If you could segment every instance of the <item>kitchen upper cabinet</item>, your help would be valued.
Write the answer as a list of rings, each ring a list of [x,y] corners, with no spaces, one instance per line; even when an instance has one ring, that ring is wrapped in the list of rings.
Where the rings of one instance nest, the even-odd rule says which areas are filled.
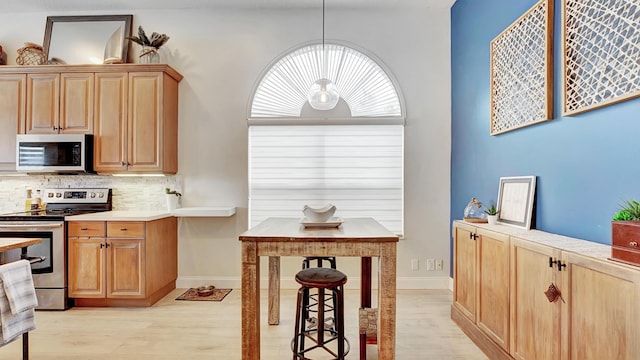
[[[138,173],[156,173],[175,174],[177,170],[177,148],[178,80],[164,72],[131,72],[117,76],[111,73],[111,77],[98,77],[96,96],[97,111],[96,124],[96,142],[94,168],[99,173],[131,172]],[[125,112],[115,112],[114,108],[128,110]]]
[[[177,219],[172,217],[149,221],[68,221],[68,277],[69,297],[74,298],[76,306],[150,306],[175,288],[175,281],[177,277]]]
[[[96,74],[95,105],[96,103],[94,138],[94,169],[103,172],[113,172],[126,171],[127,147],[127,129],[128,73],[122,72],[120,73],[102,73]]]
[[[45,134],[56,133],[66,133],[89,134],[93,133],[93,107],[94,73],[37,73],[35,74],[27,74],[27,90],[26,113],[24,129],[26,133],[41,133]]]
[[[166,64],[112,64],[108,65],[44,65],[35,67],[17,66],[0,66],[0,103],[2,111],[0,123],[7,130],[0,133],[0,170],[15,170],[15,134],[38,133],[44,134],[61,133],[94,134],[94,170],[103,174],[124,173],[152,173],[175,174],[178,169],[178,107],[179,85],[183,76]]]
[[[26,83],[26,74],[0,74],[0,126],[2,130],[0,133],[0,171],[15,170],[16,152],[16,134],[23,132],[20,127],[24,122],[25,111]]]
[[[629,266],[624,266],[602,260],[598,261],[576,254],[567,252],[562,255],[563,263],[567,265],[563,270],[563,280],[564,298],[562,318],[563,336],[563,359],[580,360],[621,359],[630,360],[640,358],[640,343],[637,339],[640,335],[640,312],[637,307],[640,302],[640,271]]]
[[[544,293],[550,285],[560,286],[561,278],[561,272],[557,270],[557,261],[560,257],[560,251],[551,247],[538,244],[511,236],[511,352],[513,358],[523,360],[552,359],[560,359],[561,299],[551,302]]]

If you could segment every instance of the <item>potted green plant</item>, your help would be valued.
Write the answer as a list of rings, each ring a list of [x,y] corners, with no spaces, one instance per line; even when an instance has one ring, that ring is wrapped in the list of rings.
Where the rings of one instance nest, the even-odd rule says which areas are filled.
[[[500,211],[497,209],[495,204],[492,204],[490,207],[485,210],[485,212],[487,215],[487,219],[489,224],[496,224],[497,218],[498,215]]]
[[[640,202],[634,200],[630,200],[620,204],[620,210],[615,213],[612,219],[612,258],[618,260],[638,265],[640,261]]]
[[[167,207],[168,211],[172,213],[179,205],[179,200],[182,195],[181,193],[175,190],[171,190],[170,188],[165,188],[165,194],[167,205]]]

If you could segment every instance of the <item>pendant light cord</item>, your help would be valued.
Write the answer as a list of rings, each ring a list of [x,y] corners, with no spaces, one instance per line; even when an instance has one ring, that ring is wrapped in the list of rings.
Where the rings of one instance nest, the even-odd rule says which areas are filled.
[[[323,51],[324,53],[325,41],[325,0],[323,0],[323,4],[322,19],[322,39]]]
[[[323,78],[327,78],[327,63],[325,47],[325,0],[323,0],[322,13],[322,55],[323,65],[321,77]]]

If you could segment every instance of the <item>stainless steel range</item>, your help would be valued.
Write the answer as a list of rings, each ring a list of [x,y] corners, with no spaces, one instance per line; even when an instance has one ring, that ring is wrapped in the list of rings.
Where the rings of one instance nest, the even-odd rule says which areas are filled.
[[[26,257],[31,263],[32,273],[39,305],[37,309],[63,310],[68,308],[67,285],[67,253],[65,216],[105,211],[110,211],[112,207],[112,194],[111,189],[102,188],[82,189],[68,189],[45,189],[42,200],[45,209],[13,213],[0,215],[0,237],[37,238],[42,239],[42,243],[28,247]],[[25,257],[19,249],[3,253],[0,263],[15,261]]]

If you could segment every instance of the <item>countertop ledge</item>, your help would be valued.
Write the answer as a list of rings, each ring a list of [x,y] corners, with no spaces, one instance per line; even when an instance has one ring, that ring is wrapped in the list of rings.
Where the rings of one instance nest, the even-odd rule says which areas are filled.
[[[149,221],[161,219],[174,216],[173,214],[165,211],[128,211],[120,210],[118,211],[111,211],[69,216],[65,217],[65,221]]]
[[[190,207],[178,208],[174,210],[173,215],[177,217],[230,217],[236,213],[236,207],[232,206],[206,206],[202,207]]]

